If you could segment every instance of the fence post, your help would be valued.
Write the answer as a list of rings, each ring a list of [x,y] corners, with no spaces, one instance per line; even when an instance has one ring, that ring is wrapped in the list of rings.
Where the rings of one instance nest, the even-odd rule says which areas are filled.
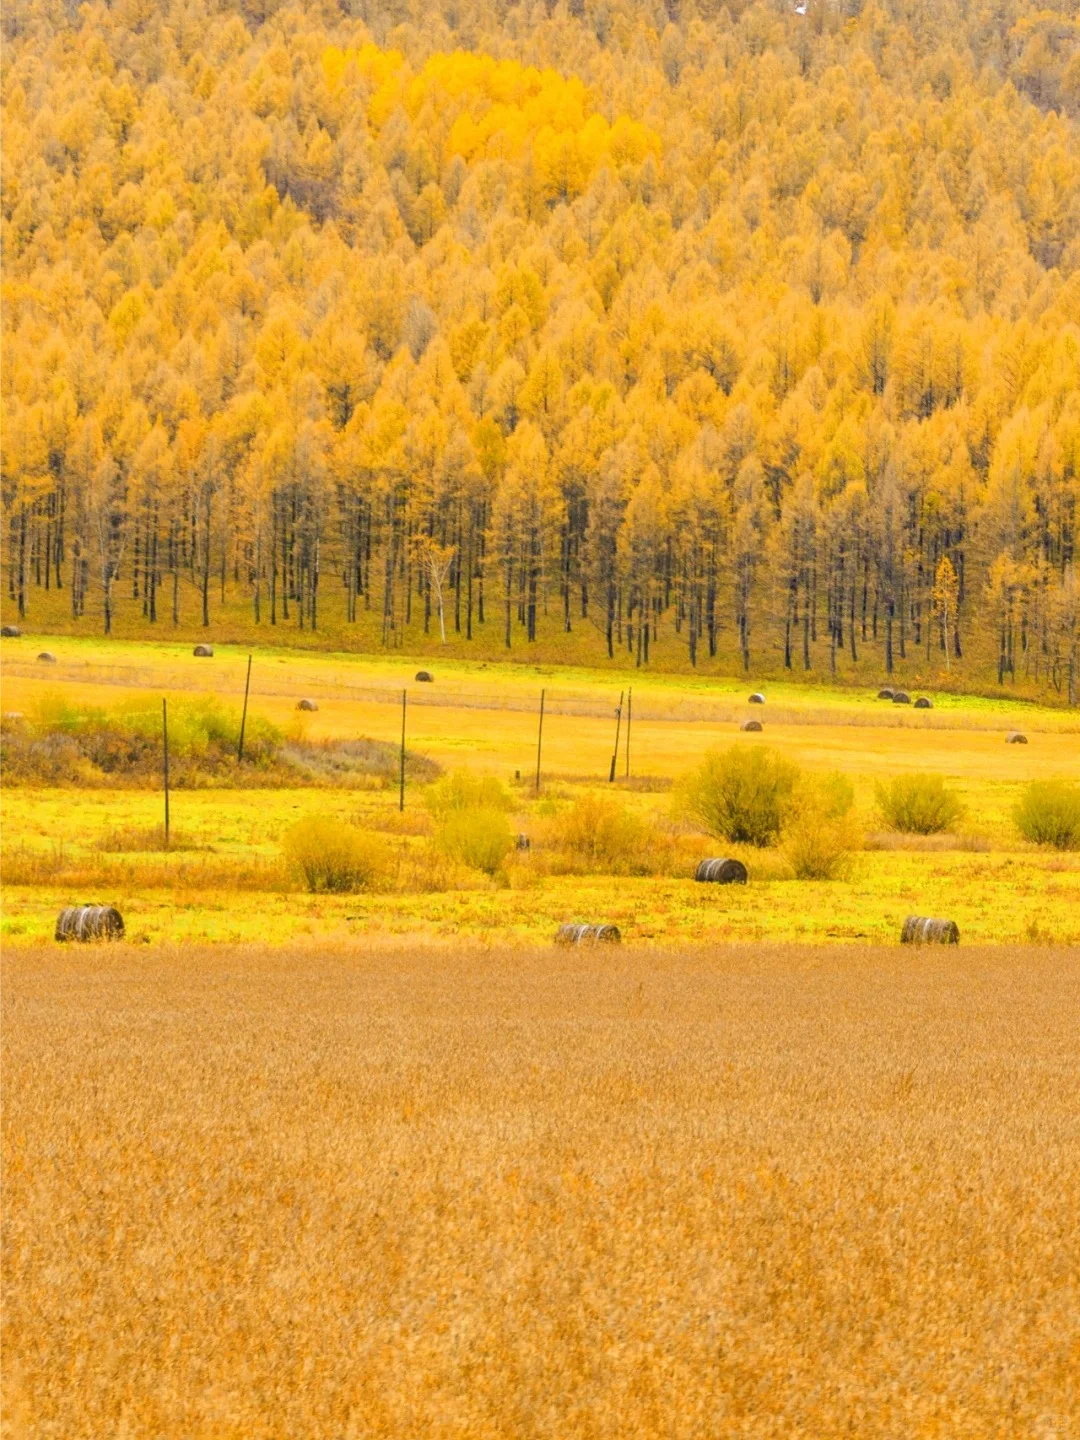
[[[164,792],[164,822],[165,846],[168,850],[170,834],[169,770],[169,759],[167,721],[167,700],[163,697],[162,703],[163,725],[163,770]]]
[[[540,706],[538,733],[535,790],[539,795],[540,787],[542,737],[546,691],[542,688]]]
[[[403,812],[404,806],[405,782],[405,752],[407,691],[403,688],[402,697],[402,711],[399,782],[399,811]]]
[[[243,754],[249,691],[252,661],[252,657],[249,653],[248,661],[241,723],[238,746],[238,762],[242,762]]]

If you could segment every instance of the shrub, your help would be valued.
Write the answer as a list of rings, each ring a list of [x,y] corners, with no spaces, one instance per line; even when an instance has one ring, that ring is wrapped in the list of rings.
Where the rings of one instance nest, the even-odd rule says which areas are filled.
[[[607,874],[646,873],[650,867],[648,854],[651,832],[646,823],[613,798],[597,795],[584,795],[573,806],[554,817],[547,830],[546,838],[552,847],[567,854],[577,863],[576,867],[590,872]]]
[[[849,818],[855,796],[851,784],[844,775],[834,772],[823,776],[804,779],[796,788],[794,803],[784,826],[783,849],[797,879],[828,880],[842,877],[850,868],[850,854],[856,840],[854,827]]]
[[[765,746],[739,746],[724,750],[712,750],[705,755],[698,767],[683,779],[677,792],[678,802],[685,813],[712,835],[732,842],[766,846],[777,840],[792,804],[793,794],[801,773],[797,766]]]
[[[310,816],[296,823],[284,836],[283,847],[286,858],[301,875],[311,892],[349,893],[376,886],[384,877],[389,867],[390,854],[384,841],[339,820],[317,816]]]
[[[897,776],[887,784],[879,783],[876,790],[877,802],[886,827],[905,833],[927,835],[949,830],[963,815],[963,807],[956,793],[946,787],[941,777],[927,774]]]
[[[425,803],[436,819],[445,820],[454,812],[478,810],[508,812],[514,808],[514,802],[502,783],[495,776],[478,776],[466,771],[458,770],[444,777],[429,787],[425,795]]]
[[[468,808],[455,807],[447,813],[436,835],[436,845],[448,859],[491,875],[498,871],[510,850],[513,842],[508,822],[502,810],[484,807]]]
[[[1061,780],[1031,781],[1014,810],[1014,820],[1021,834],[1032,842],[1051,845],[1058,850],[1074,850],[1080,848],[1080,788]]]

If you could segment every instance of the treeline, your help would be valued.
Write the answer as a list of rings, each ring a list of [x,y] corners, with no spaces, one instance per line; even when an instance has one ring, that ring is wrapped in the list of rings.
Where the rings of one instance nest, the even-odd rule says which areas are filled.
[[[737,654],[744,666],[839,672],[873,658],[887,674],[906,661],[1050,687],[1077,703],[1080,589],[1075,560],[1080,464],[1080,27],[1072,3],[1036,7],[1025,0],[657,6],[584,0],[533,10],[482,3],[412,12],[378,5],[86,4],[32,0],[4,11],[3,539],[8,613],[31,615],[43,591],[62,591],[70,620],[111,629],[118,611],[162,628],[234,612],[240,596],[261,627],[352,625],[394,647],[414,629],[509,648],[585,627],[607,653],[647,665],[659,639],[691,664]]]

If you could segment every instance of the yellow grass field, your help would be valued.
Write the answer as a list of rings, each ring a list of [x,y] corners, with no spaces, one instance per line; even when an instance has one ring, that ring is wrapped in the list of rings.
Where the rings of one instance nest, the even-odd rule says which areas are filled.
[[[699,942],[711,939],[895,940],[907,913],[949,913],[967,940],[1080,942],[1080,856],[1041,851],[1019,839],[1010,809],[1029,780],[1053,776],[1080,780],[1080,716],[1021,702],[936,694],[930,712],[892,706],[870,692],[770,684],[765,708],[746,704],[752,682],[632,674],[631,781],[625,779],[625,727],[615,787],[607,784],[620,693],[607,674],[567,669],[440,662],[437,657],[369,657],[266,650],[253,653],[251,711],[312,740],[365,736],[394,743],[400,733],[402,688],[407,691],[407,744],[446,768],[491,773],[510,785],[520,807],[513,827],[528,834],[546,808],[567,806],[582,793],[616,793],[631,810],[663,825],[671,811],[670,784],[712,745],[767,743],[811,771],[841,770],[853,781],[859,827],[869,838],[845,880],[803,883],[786,877],[768,855],[747,854],[755,884],[723,891],[694,885],[690,875],[551,877],[522,861],[500,885],[475,872],[444,887],[411,884],[392,894],[337,896],[300,894],[281,866],[281,838],[291,823],[309,813],[333,814],[382,833],[415,869],[431,828],[419,786],[411,786],[399,817],[396,791],[213,789],[174,792],[172,825],[195,849],[173,855],[102,856],[99,846],[109,830],[160,822],[162,797],[155,790],[6,787],[3,796],[4,936],[11,943],[47,939],[63,903],[97,899],[121,906],[131,935],[141,940],[244,941],[271,937],[280,942],[312,936],[342,941],[361,935],[475,935],[489,941],[545,941],[565,919],[612,920],[630,941]],[[3,642],[3,708],[30,714],[50,697],[110,706],[129,698],[214,694],[239,706],[248,652],[219,645],[212,660],[194,659],[190,646],[27,637]],[[967,810],[958,836],[902,841],[881,834],[874,799],[878,780],[913,770],[940,774],[959,794]],[[534,795],[539,695],[546,691],[541,794]],[[765,718],[762,736],[742,735],[739,722],[751,714]],[[1006,746],[1003,736],[1016,727],[1029,734],[1028,746]],[[317,714],[297,714],[300,696],[317,699]],[[421,664],[435,672],[434,685],[414,682]],[[50,862],[26,879],[25,857]],[[716,853],[723,842],[701,840],[700,853]],[[36,660],[42,648],[54,650],[55,665]]]
[[[1067,1437],[1080,1418],[1080,1142],[1075,1113],[1080,950],[996,947],[913,953],[892,948],[747,946],[567,951],[528,947],[339,943],[304,947],[10,949],[4,986],[5,1362],[7,1434],[73,1440],[106,1436],[275,1437],[790,1437]]]

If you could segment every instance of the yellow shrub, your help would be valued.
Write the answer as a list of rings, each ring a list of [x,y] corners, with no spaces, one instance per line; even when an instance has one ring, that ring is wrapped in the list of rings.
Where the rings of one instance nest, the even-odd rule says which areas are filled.
[[[349,893],[377,887],[388,875],[391,858],[388,846],[380,838],[339,820],[312,815],[296,823],[284,836],[283,847],[286,858],[303,879],[311,892]]]

